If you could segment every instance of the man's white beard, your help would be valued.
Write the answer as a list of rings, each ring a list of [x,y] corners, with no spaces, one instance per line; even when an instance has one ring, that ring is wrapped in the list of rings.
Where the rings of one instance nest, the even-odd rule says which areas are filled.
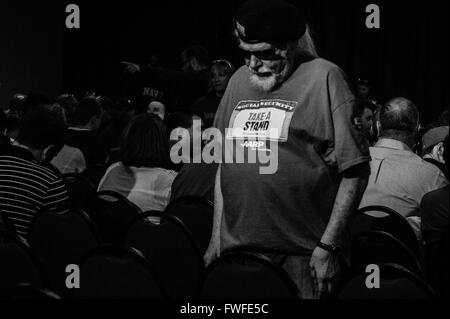
[[[259,90],[263,92],[270,92],[278,83],[281,76],[280,74],[272,74],[271,76],[267,77],[260,77],[255,74],[251,74],[250,76],[250,80],[251,84]]]

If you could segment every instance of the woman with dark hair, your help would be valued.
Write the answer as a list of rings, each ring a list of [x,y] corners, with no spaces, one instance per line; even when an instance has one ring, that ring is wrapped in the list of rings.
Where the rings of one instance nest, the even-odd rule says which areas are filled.
[[[143,114],[132,119],[125,129],[122,135],[120,145],[120,162],[113,164],[108,169],[99,184],[98,191],[109,190],[114,191],[123,195],[138,206],[144,211],[152,210],[163,211],[169,202],[171,185],[177,173],[169,169],[170,165],[169,148],[168,140],[164,123],[156,114]]]

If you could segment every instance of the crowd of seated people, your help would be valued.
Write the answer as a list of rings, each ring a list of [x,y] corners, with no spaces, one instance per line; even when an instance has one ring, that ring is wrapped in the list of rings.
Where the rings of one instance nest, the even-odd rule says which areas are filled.
[[[185,107],[169,105],[169,100],[123,96],[113,98],[91,94],[79,97],[69,94],[62,94],[53,101],[40,94],[16,94],[12,98],[8,109],[0,113],[0,203],[2,227],[10,227],[19,235],[26,239],[33,217],[45,207],[59,212],[67,210],[68,194],[63,175],[69,173],[81,174],[92,169],[97,169],[97,176],[91,180],[97,191],[108,190],[121,194],[144,211],[164,211],[170,202],[184,196],[198,196],[214,203],[214,181],[218,164],[194,160],[194,135],[201,135],[203,129],[213,126],[214,115],[235,68],[226,60],[216,60],[209,67],[209,88],[191,100],[192,104]],[[420,135],[419,109],[406,98],[393,98],[380,107],[367,98],[356,99],[355,122],[363,130],[370,145],[371,171],[369,182],[359,207],[378,205],[389,207],[407,219],[415,232],[419,243],[426,247],[427,256],[434,255],[439,243],[448,226],[449,209],[448,200],[449,131],[448,124],[448,112],[444,113],[435,124]],[[193,57],[191,50],[184,54],[185,71],[205,75],[204,58]],[[189,154],[180,154],[183,161],[174,163],[170,156],[175,145],[189,149]],[[149,77],[151,72],[162,71],[153,67],[142,70]],[[421,148],[417,148],[419,136]],[[200,150],[205,145],[201,141]]]

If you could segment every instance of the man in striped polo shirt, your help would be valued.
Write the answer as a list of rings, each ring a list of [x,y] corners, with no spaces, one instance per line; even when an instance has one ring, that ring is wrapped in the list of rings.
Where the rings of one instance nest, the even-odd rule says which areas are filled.
[[[61,148],[63,142],[64,126],[56,114],[49,110],[41,108],[27,115],[23,120],[18,137],[12,145],[4,145],[0,147],[0,210],[1,214],[0,227],[10,229],[23,238],[27,239],[31,224],[38,212],[45,208],[58,212],[68,211],[68,193],[64,181],[46,166]]]

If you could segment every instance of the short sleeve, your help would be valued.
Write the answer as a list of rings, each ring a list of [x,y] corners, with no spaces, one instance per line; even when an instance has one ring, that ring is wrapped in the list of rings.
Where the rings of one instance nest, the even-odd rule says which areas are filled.
[[[47,191],[45,199],[45,203],[44,207],[47,209],[58,213],[62,213],[70,209],[69,196],[66,185],[62,179],[58,178],[51,183]]]
[[[354,122],[354,109],[355,99],[350,89],[344,72],[337,67],[330,71],[327,79],[328,83],[328,94],[330,99],[333,128],[333,140],[332,147],[329,151],[326,160],[337,165],[339,174],[354,166],[370,161],[370,155],[368,142],[361,130],[357,128]]]

